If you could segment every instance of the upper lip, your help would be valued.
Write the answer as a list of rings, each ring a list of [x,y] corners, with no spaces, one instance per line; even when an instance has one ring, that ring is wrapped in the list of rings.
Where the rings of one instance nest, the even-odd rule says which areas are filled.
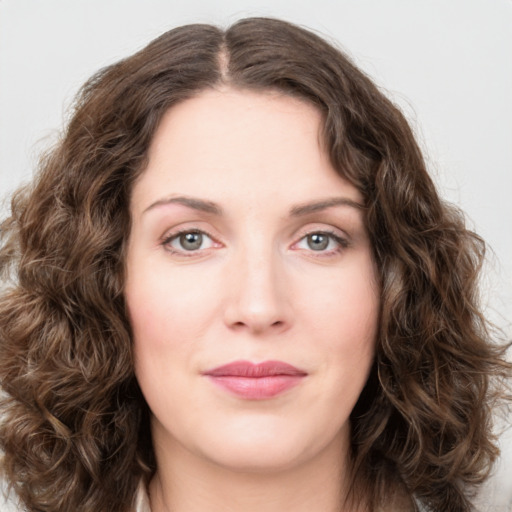
[[[203,372],[204,375],[217,377],[230,376],[252,378],[256,378],[282,375],[289,376],[304,376],[308,373],[287,363],[279,361],[267,361],[259,363],[254,363],[247,361],[235,361]]]

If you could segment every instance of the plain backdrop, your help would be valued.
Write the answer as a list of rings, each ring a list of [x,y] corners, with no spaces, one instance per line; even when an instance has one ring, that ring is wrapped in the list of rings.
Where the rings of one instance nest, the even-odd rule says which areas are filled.
[[[205,22],[225,26],[244,16],[280,17],[308,27],[337,42],[382,88],[406,113],[425,152],[429,167],[443,197],[457,204],[467,212],[469,225],[485,238],[491,247],[484,282],[484,298],[490,317],[511,337],[512,296],[512,0],[276,0],[270,1],[224,0],[0,0],[0,197],[6,198],[20,184],[29,180],[36,166],[38,154],[55,140],[67,117],[66,111],[81,84],[95,71],[139,49],[163,31],[187,23]],[[503,439],[504,456],[487,492],[493,499],[481,510],[512,511],[512,436],[509,432]]]

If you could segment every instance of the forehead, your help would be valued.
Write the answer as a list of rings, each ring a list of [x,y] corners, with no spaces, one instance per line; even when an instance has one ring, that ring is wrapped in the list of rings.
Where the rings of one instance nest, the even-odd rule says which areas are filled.
[[[292,193],[296,202],[306,201],[313,195],[325,196],[332,189],[350,187],[351,200],[360,201],[359,193],[335,171],[321,142],[322,114],[314,106],[302,100],[275,92],[251,92],[225,88],[218,90],[208,90],[171,108],[163,117],[150,146],[147,167],[135,186],[133,197],[135,204],[141,197],[177,193],[207,197],[216,201],[239,197],[244,201],[252,197],[272,196],[281,202]]]

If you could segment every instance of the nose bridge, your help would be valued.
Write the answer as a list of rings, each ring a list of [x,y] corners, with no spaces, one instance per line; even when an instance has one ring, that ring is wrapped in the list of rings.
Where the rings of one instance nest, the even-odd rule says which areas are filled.
[[[232,293],[230,303],[227,309],[227,320],[230,325],[243,326],[253,331],[261,331],[271,327],[284,326],[289,320],[284,270],[279,252],[269,240],[259,240],[254,236],[241,245],[234,256],[234,262],[231,274]]]

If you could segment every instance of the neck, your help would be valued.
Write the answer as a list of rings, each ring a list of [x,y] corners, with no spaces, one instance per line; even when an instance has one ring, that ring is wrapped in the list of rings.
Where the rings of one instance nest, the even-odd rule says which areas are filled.
[[[304,462],[284,468],[257,471],[222,466],[191,453],[177,443],[158,445],[163,449],[157,450],[157,458],[158,470],[150,484],[150,496],[152,512],[278,512],[285,510],[296,512],[360,512],[364,509],[349,503],[347,496],[349,484],[347,442],[341,437],[312,458]]]

